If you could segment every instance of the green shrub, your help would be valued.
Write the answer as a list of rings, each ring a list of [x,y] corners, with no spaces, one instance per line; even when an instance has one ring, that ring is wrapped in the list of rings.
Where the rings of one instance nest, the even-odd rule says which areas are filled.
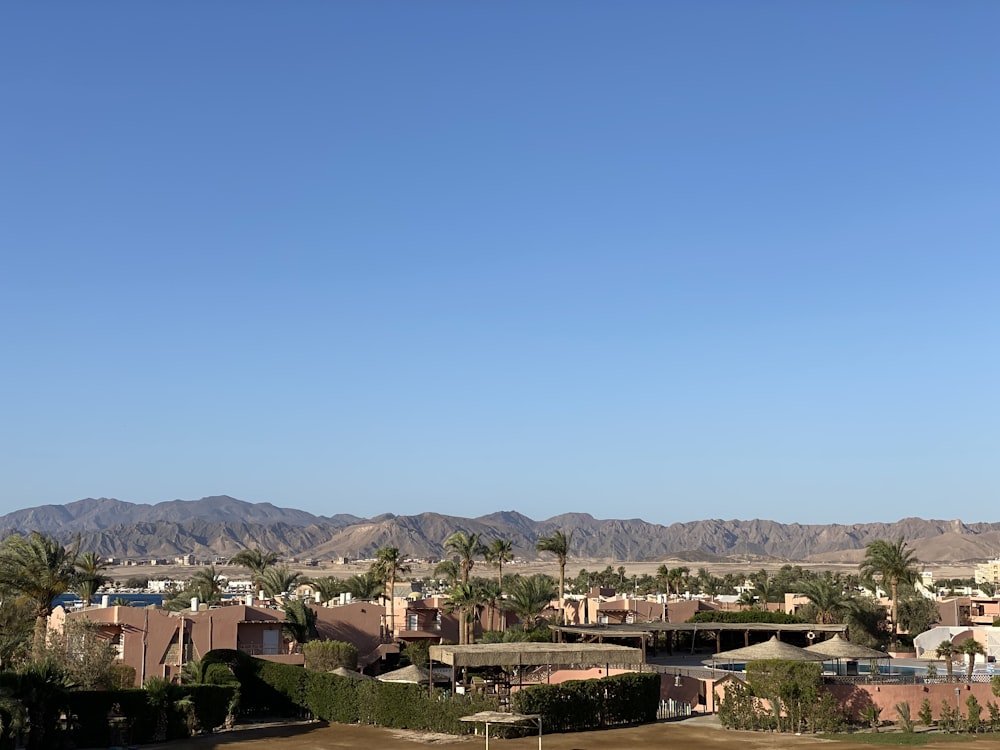
[[[323,640],[316,640],[304,644],[302,648],[304,656],[306,669],[318,671],[330,671],[339,667],[353,670],[357,670],[358,650],[352,644],[340,641]]]
[[[574,680],[555,685],[538,685],[523,689],[512,696],[512,708],[519,713],[540,714],[544,728],[549,731],[575,731],[654,721],[659,701],[660,676],[655,673],[627,673],[596,680]]]

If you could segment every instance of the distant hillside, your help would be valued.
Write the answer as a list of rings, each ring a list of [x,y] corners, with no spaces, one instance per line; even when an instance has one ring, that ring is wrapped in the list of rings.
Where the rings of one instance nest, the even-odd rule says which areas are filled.
[[[190,552],[197,556],[230,555],[244,547],[258,547],[287,555],[324,559],[336,557],[370,557],[382,546],[397,546],[404,554],[417,557],[442,557],[444,540],[456,530],[480,534],[487,540],[501,536],[512,541],[516,555],[527,559],[541,557],[535,550],[536,539],[560,529],[571,532],[573,556],[622,561],[651,561],[680,558],[689,561],[757,557],[794,561],[857,562],[869,540],[904,537],[924,562],[953,562],[993,558],[1000,547],[1000,524],[906,518],[894,523],[839,525],[784,524],[765,520],[705,520],[666,526],[635,519],[596,519],[587,514],[571,513],[538,522],[514,511],[501,511],[471,519],[431,513],[403,516],[386,513],[366,520],[350,514],[320,516],[267,503],[248,503],[225,495],[191,501],[176,500],[149,505],[104,498],[24,509],[0,517],[0,535],[38,530],[67,541],[80,534],[82,548],[108,555],[136,558],[169,557]]]

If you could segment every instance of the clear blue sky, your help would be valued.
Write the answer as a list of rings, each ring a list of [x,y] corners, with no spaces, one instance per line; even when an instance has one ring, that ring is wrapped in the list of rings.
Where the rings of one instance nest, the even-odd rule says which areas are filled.
[[[994,2],[576,2],[20,3],[0,7],[0,389],[0,511],[91,496],[145,502],[223,494],[329,514],[435,511],[470,516],[511,509],[539,519],[570,511],[667,523],[713,517],[835,524],[922,517],[1000,521],[1000,5]]]

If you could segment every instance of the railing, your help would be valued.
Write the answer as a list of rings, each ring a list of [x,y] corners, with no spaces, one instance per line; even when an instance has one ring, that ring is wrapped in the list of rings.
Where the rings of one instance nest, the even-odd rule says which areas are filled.
[[[657,711],[657,719],[662,720],[683,717],[690,717],[692,714],[692,705],[689,703],[669,699],[660,702]]]

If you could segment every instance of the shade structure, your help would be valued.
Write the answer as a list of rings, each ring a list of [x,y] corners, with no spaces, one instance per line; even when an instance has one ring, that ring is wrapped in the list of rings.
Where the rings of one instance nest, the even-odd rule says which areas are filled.
[[[809,646],[805,650],[826,655],[830,660],[841,659],[859,660],[864,659],[887,659],[892,658],[886,652],[853,643],[848,640],[841,638],[838,634],[829,639]]]
[[[746,662],[776,659],[794,661],[804,661],[821,662],[827,660],[827,656],[817,652],[813,652],[779,641],[775,635],[768,641],[750,646],[718,653],[708,659],[701,661],[705,664],[717,662]]]
[[[430,673],[428,669],[417,665],[409,665],[409,666],[379,675],[377,679],[384,682],[397,682],[419,684],[427,684],[430,680]],[[446,683],[450,682],[451,678],[450,670],[444,669],[435,669],[433,680],[436,683]]]
[[[489,729],[490,723],[512,725],[528,721],[536,723],[538,727],[538,744],[539,750],[542,748],[542,720],[539,714],[526,714],[508,713],[493,711],[482,711],[459,719],[463,722],[485,723],[486,750],[489,750]]]

